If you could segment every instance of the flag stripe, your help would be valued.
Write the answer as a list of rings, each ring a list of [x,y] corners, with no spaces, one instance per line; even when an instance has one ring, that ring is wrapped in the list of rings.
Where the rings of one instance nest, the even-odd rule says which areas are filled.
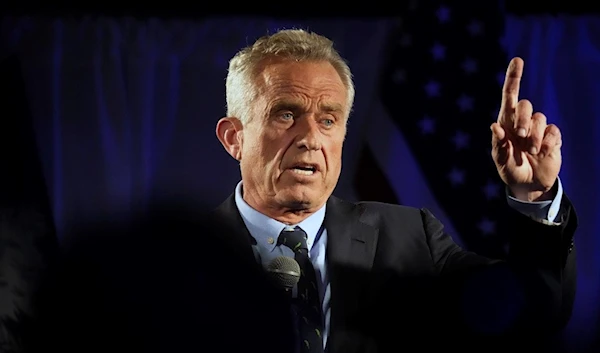
[[[371,150],[378,152],[373,154],[378,165],[384,166],[383,171],[388,184],[403,205],[419,208],[427,208],[443,223],[447,232],[452,235],[458,244],[462,245],[460,234],[456,231],[452,221],[437,201],[429,186],[418,161],[413,154],[405,138],[381,103],[374,106],[372,127],[368,132],[368,144]]]

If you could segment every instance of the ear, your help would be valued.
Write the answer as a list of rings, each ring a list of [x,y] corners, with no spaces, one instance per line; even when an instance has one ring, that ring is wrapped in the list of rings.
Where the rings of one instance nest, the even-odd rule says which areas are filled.
[[[216,126],[216,133],[217,137],[227,152],[236,160],[240,161],[242,157],[243,131],[243,125],[239,119],[234,117],[226,117],[219,120]]]

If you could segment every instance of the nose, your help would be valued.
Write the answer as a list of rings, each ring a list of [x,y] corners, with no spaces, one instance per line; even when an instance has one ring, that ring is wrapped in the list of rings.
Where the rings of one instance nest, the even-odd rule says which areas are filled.
[[[304,148],[308,150],[321,150],[320,132],[315,120],[308,117],[304,119],[300,119],[299,128],[299,135],[296,144],[297,148]]]

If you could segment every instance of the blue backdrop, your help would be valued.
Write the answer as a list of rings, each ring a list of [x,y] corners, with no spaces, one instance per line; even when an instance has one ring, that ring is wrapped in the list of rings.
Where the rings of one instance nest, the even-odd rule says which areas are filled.
[[[600,228],[600,205],[597,201],[600,193],[600,99],[600,18],[583,16],[579,17],[560,16],[556,17],[543,17],[507,18],[505,35],[503,43],[509,55],[522,55],[527,61],[521,91],[524,97],[530,98],[536,109],[545,112],[549,118],[561,127],[564,144],[564,164],[561,174],[566,189],[576,206],[581,220],[576,239],[578,250],[578,289],[574,315],[567,333],[573,351],[585,351],[591,337],[598,333],[598,324],[600,296],[600,240],[597,233]]]

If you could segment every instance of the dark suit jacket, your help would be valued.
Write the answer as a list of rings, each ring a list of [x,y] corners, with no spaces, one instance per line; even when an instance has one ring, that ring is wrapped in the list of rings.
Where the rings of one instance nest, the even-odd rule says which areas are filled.
[[[548,226],[514,213],[510,219],[514,225],[509,262],[494,261],[461,250],[443,230],[442,226],[428,211],[379,203],[348,203],[332,196],[328,202],[325,223],[328,233],[327,262],[331,284],[331,330],[328,343],[329,353],[421,352],[436,349],[487,352],[503,347],[524,349],[521,332],[533,343],[540,344],[539,334],[553,330],[565,323],[570,314],[575,288],[575,263],[572,239],[576,223],[575,214],[565,195],[560,226]],[[253,255],[250,236],[237,210],[233,196],[207,217],[198,217],[198,210],[168,204],[132,223],[116,224],[111,220],[88,225],[74,232],[59,261],[53,266],[39,295],[36,307],[37,317],[26,340],[28,352],[239,352],[284,353],[293,352],[292,320],[287,300],[268,280]]]
[[[344,353],[407,352],[457,348],[463,351],[499,351],[528,344],[539,350],[547,335],[559,330],[570,317],[575,291],[575,255],[573,237],[577,222],[575,213],[568,198],[564,194],[557,226],[540,223],[514,211],[508,220],[514,226],[510,238],[510,252],[506,261],[492,260],[461,249],[444,230],[442,224],[427,210],[373,202],[350,203],[335,197],[328,199],[325,223],[328,234],[327,263],[331,285],[331,329],[328,345],[328,353]],[[238,251],[239,258],[247,260],[249,269],[256,265],[251,248],[251,238],[238,212],[232,195],[217,210],[214,219],[227,226],[229,244]]]

